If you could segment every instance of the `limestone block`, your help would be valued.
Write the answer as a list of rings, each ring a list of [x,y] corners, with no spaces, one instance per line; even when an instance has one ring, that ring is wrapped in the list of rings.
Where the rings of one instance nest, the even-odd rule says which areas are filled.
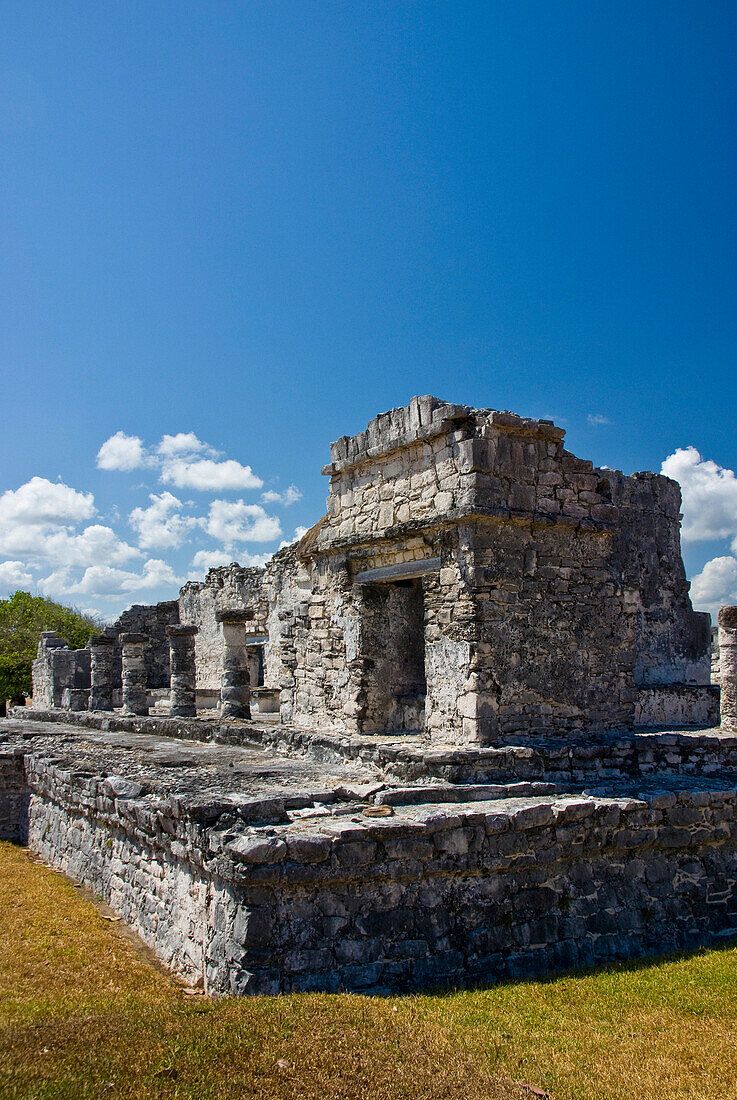
[[[122,688],[123,714],[148,715],[147,673],[144,655],[144,646],[147,640],[146,635],[131,632],[122,634],[120,638],[122,649]]]
[[[737,731],[737,607],[730,606],[720,608],[718,619],[718,637],[719,643],[721,696],[720,701],[721,725],[723,729]]]
[[[170,626],[167,630],[170,648],[170,687],[169,714],[173,717],[196,717],[196,680],[195,637],[198,632],[197,626],[177,624]]]

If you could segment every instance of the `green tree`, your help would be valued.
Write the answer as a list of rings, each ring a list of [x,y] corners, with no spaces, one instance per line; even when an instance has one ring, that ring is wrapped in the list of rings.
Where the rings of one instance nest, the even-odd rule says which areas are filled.
[[[8,599],[0,601],[0,706],[7,699],[22,703],[24,695],[30,695],[32,690],[31,665],[36,656],[41,631],[54,630],[70,648],[83,648],[91,635],[102,628],[89,616],[40,596],[32,596],[29,592],[17,591]]]

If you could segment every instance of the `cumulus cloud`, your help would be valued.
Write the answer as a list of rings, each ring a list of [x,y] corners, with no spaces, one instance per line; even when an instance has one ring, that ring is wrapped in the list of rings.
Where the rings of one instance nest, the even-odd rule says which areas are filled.
[[[694,446],[678,449],[663,462],[661,472],[679,482],[683,493],[683,519],[682,536],[685,541],[699,541],[737,537],[737,479],[733,470],[720,466],[712,460],[704,459]]]
[[[23,563],[19,561],[8,560],[0,563],[0,588],[9,591],[21,587],[26,587],[32,584],[33,579],[31,574],[25,570]]]
[[[146,508],[137,507],[130,513],[129,520],[130,525],[138,534],[139,546],[145,548],[178,548],[186,536],[197,524],[197,519],[181,515],[182,502],[167,490],[160,494],[149,494],[150,505]]]
[[[157,444],[148,446],[138,437],[119,430],[102,444],[97,455],[97,466],[104,470],[131,471],[144,468],[153,472],[162,486],[160,492],[149,492],[147,501],[130,510],[127,520],[136,537],[129,543],[103,522],[93,522],[98,515],[93,495],[38,477],[0,496],[0,585],[36,585],[57,598],[88,598],[101,606],[152,600],[151,590],[180,586],[179,566],[147,555],[179,550],[198,527],[221,546],[217,549],[196,552],[191,568],[203,571],[216,564],[227,564],[236,556],[244,566],[263,565],[271,555],[246,552],[243,544],[276,542],[283,536],[279,519],[269,513],[264,504],[292,505],[302,498],[300,490],[292,484],[282,491],[267,490],[259,504],[223,499],[223,495],[249,489],[263,491],[264,481],[247,465],[227,457],[190,431],[163,435]],[[207,507],[197,506],[173,489],[195,490],[211,494]],[[105,512],[108,522],[120,522],[119,511],[114,506]]]
[[[210,457],[218,457],[218,452],[201,440],[192,432],[178,433],[174,435],[164,435],[156,449],[157,453],[167,458],[189,455],[205,454]]]
[[[0,553],[22,561],[24,575],[28,576],[29,564],[53,563],[57,569],[88,565],[90,561],[103,560],[120,565],[141,553],[117,537],[111,528],[100,524],[87,525],[80,533],[73,528],[96,513],[92,493],[82,493],[62,483],[53,483],[44,478],[35,477],[15,490],[9,490],[0,497]]]
[[[250,505],[241,500],[231,501],[217,499],[211,502],[207,518],[202,522],[202,526],[209,535],[222,543],[227,549],[240,542],[267,542],[281,537],[282,532],[278,518],[268,515],[262,506],[256,504]]]
[[[150,559],[145,562],[141,574],[116,568],[106,565],[93,565],[86,568],[80,580],[76,581],[70,580],[68,573],[57,571],[40,582],[44,590],[65,595],[90,595],[104,598],[116,595],[127,594],[163,586],[179,586],[182,582],[182,578],[176,576],[171,566],[161,559]]]
[[[31,524],[44,527],[55,524],[75,524],[90,518],[95,514],[94,498],[92,493],[79,492],[61,482],[54,483],[36,475],[16,490],[7,490],[0,498],[0,529],[11,524]]]
[[[203,491],[219,492],[233,490],[257,489],[262,487],[263,481],[254,474],[250,466],[245,466],[232,459],[220,461],[204,458],[200,459],[186,457],[165,459],[160,476],[162,482],[172,484],[178,488],[188,488]]]
[[[118,431],[104,442],[97,453],[97,467],[107,470],[130,471],[145,465],[148,457],[141,439],[136,436],[129,436],[122,431]]]
[[[587,417],[588,426],[595,427],[609,424],[610,422],[609,418],[601,414],[589,414]]]
[[[261,501],[264,503],[279,503],[285,506],[288,506],[297,502],[302,498],[302,493],[296,486],[290,485],[282,494],[273,490],[268,490],[261,495]]]
[[[280,543],[279,550],[283,549],[302,539],[309,529],[309,528],[300,525],[296,527],[294,534],[291,540],[284,540]]]
[[[137,549],[120,539],[110,527],[96,524],[88,526],[77,534],[64,527],[39,524],[17,524],[0,531],[0,553],[23,555],[27,561],[38,564],[51,563],[58,567],[65,568],[88,565],[92,561],[106,561],[112,564],[120,564],[142,555]]]
[[[190,575],[190,579],[199,580],[209,569],[231,564],[232,556],[228,551],[215,549],[213,550],[205,549],[197,552],[194,556],[191,564],[193,571]],[[238,564],[247,567],[263,566],[271,557],[269,553],[254,555],[238,551]]]
[[[709,612],[715,622],[720,606],[737,605],[737,558],[730,556],[722,556],[713,559],[706,563],[701,572],[691,580],[691,599],[695,609]]]
[[[214,492],[261,489],[264,481],[253,473],[252,468],[233,459],[223,459],[220,452],[207,443],[199,439],[194,432],[182,432],[174,434],[165,434],[154,448],[147,449],[139,437],[127,435],[120,430],[103,444],[97,456],[98,467],[109,470],[131,470],[144,466],[157,467],[160,482],[180,488]]]

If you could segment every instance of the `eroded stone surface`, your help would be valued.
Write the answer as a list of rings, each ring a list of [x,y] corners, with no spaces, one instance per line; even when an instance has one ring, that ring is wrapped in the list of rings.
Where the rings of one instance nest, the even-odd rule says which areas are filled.
[[[481,767],[496,754],[496,784],[447,782],[432,774],[432,752],[415,761],[415,781],[399,783],[391,771],[403,752],[413,752],[401,738],[379,758],[325,765],[315,746],[300,757],[253,745],[204,744],[148,733],[12,720],[0,724],[0,831],[28,840],[34,850],[103,897],[175,971],[217,993],[251,993],[306,989],[386,991],[518,976],[711,942],[737,926],[737,771],[737,738],[722,734],[650,735],[619,743],[619,766],[602,775],[599,757],[579,745],[578,780],[558,767],[525,782],[514,775],[515,763],[540,766],[545,756],[525,747],[433,753],[456,767]],[[716,766],[711,776],[683,774],[699,755],[702,767],[709,754]],[[151,731],[163,720],[140,719]]]
[[[145,633],[144,660],[149,691],[168,685],[170,672],[166,628],[179,623],[195,626],[195,683],[198,708],[222,706],[222,669],[226,669],[226,708],[246,718],[245,674],[260,709],[278,708],[283,723],[353,733],[412,731],[428,735],[437,745],[500,744],[519,735],[567,736],[610,729],[679,724],[707,727],[717,720],[717,693],[710,685],[709,617],[693,612],[680,553],[680,492],[676,483],[660,475],[640,473],[627,477],[573,456],[563,448],[564,431],[550,422],[450,404],[426,395],[374,419],[363,432],[332,444],[328,514],[298,543],[277,553],[264,569],[244,569],[235,563],[209,572],[204,582],[184,585],[177,602],[129,609],[111,629],[117,662],[123,631]],[[40,649],[35,674],[35,706],[60,706],[62,688],[85,689],[77,656],[52,645]],[[236,662],[217,614],[225,609],[250,612]],[[119,690],[120,672],[115,664],[113,691]]]
[[[720,688],[710,683],[710,617],[693,612],[680,553],[680,491],[675,482],[650,472],[625,476],[565,452],[562,428],[503,412],[446,404],[428,395],[373,419],[364,432],[331,445],[329,511],[298,543],[279,551],[263,569],[218,568],[163,605],[132,608],[86,650],[70,652],[51,634],[43,635],[34,667],[34,706],[0,729],[0,834],[26,839],[45,858],[99,892],[175,970],[218,994],[320,989],[390,990],[516,976],[708,942],[737,930],[737,608],[720,616]]]

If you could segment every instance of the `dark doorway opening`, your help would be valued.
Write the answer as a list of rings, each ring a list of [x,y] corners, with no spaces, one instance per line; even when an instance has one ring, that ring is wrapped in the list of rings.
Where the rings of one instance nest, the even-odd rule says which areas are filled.
[[[423,588],[421,578],[368,585],[364,597],[363,645],[364,665],[364,699],[366,704],[362,728],[366,733],[422,732],[424,728],[426,686]]]

